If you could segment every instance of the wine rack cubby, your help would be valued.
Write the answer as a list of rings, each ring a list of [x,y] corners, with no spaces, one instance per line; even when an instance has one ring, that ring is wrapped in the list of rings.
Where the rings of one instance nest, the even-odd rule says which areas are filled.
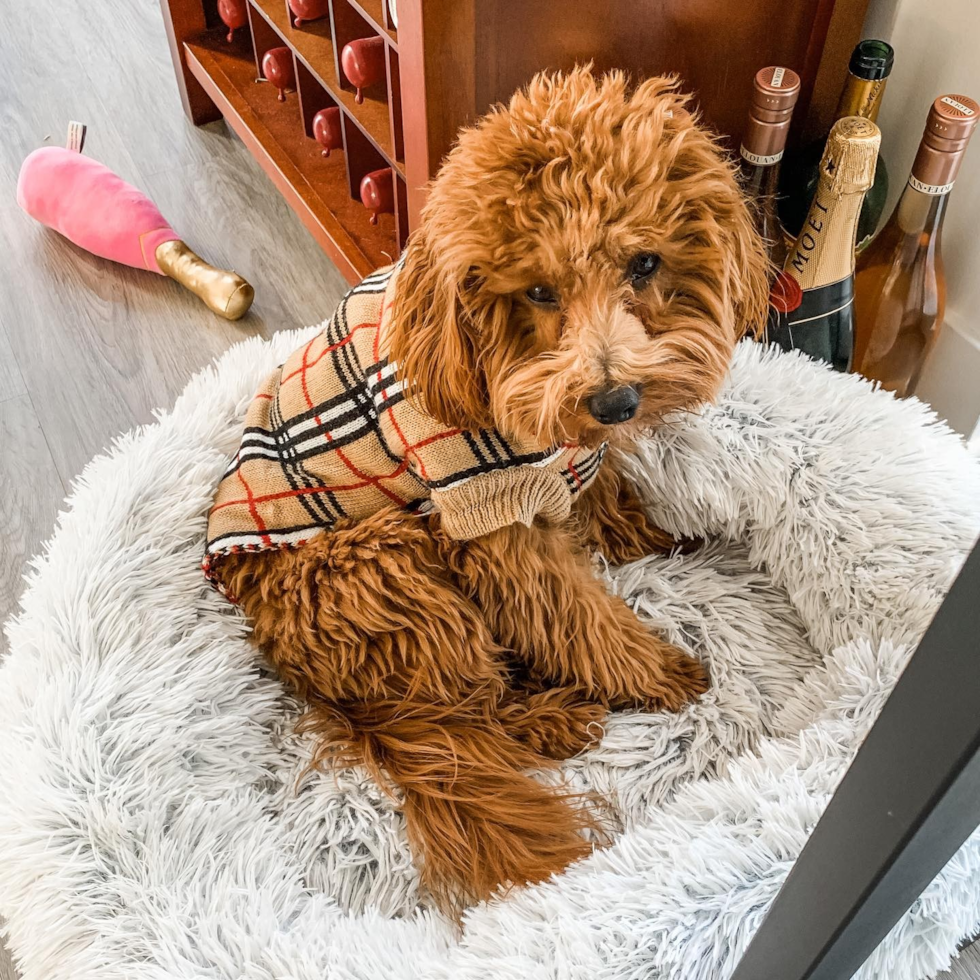
[[[229,43],[216,0],[161,0],[184,109],[195,124],[224,117],[351,283],[396,258],[419,218],[427,185],[459,130],[544,68],[564,68],[591,61],[597,71],[620,67],[638,76],[676,72],[696,95],[705,119],[737,150],[755,71],[766,64],[786,64],[797,70],[803,80],[790,143],[826,127],[839,91],[841,67],[859,36],[868,0],[819,0],[787,7],[784,0],[688,0],[676,12],[671,5],[615,0],[599,3],[569,3],[565,0],[505,3],[496,0],[397,0],[397,30],[387,0],[293,0],[304,11],[299,22],[286,0],[222,0],[222,6],[243,4],[248,20]],[[280,103],[275,86],[259,79],[263,54],[272,46],[290,49],[295,86]],[[339,112],[339,145],[325,157],[312,129],[316,114],[326,108]],[[360,202],[361,180],[371,174],[373,201],[390,186],[383,212],[375,216]]]
[[[330,0],[326,16],[298,22],[286,0],[246,0],[248,21],[229,42],[227,28],[216,22],[184,42],[188,65],[209,92],[220,98],[225,117],[259,159],[312,232],[351,282],[396,259],[408,235],[408,198],[405,173],[397,35],[388,25],[384,0]],[[364,87],[359,100],[357,86],[346,77],[341,61],[345,44],[366,40],[375,48],[375,79]],[[280,102],[277,88],[263,78],[262,63],[266,51],[288,47],[295,81]],[[376,215],[361,202],[360,185],[366,174],[390,173],[391,210]],[[343,143],[325,155],[314,134],[314,118],[322,109],[338,110]]]

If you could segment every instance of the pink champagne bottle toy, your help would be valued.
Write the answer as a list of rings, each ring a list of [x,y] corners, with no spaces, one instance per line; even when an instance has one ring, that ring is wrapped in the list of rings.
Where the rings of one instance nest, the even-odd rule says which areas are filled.
[[[136,268],[171,277],[200,298],[214,312],[230,320],[240,319],[248,310],[255,295],[252,286],[236,273],[214,268],[192,251],[179,237],[148,198],[102,164],[74,150],[58,147],[46,147],[33,151],[22,164],[17,187],[17,202],[29,215],[91,253]]]

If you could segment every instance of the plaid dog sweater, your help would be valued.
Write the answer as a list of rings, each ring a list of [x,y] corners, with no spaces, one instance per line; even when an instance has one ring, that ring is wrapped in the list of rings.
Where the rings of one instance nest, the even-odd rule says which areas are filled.
[[[449,427],[424,413],[398,376],[396,364],[387,357],[387,343],[398,266],[380,269],[348,292],[324,330],[286,360],[263,384],[247,411],[241,446],[220,482],[209,517],[204,572],[221,591],[220,557],[227,554],[299,546],[344,519],[362,519],[391,504],[411,511],[431,506],[440,512],[443,528],[455,539],[471,539],[516,522],[530,525],[537,515],[555,523],[568,515],[573,498],[594,479],[606,447],[590,450],[571,443],[542,448],[519,445],[493,430],[466,431]]]

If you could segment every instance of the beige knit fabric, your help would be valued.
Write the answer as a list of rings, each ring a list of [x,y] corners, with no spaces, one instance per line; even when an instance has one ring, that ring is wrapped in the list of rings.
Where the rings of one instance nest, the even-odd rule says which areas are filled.
[[[467,431],[451,428],[424,413],[406,390],[387,352],[393,298],[398,280],[397,267],[387,267],[367,278],[346,295],[326,328],[292,356],[266,380],[248,410],[240,449],[219,485],[209,519],[205,572],[220,588],[220,555],[299,545],[343,519],[367,517],[390,503],[413,511],[430,503],[441,513],[443,527],[456,539],[474,538],[515,522],[529,524],[538,516],[557,523],[568,514],[573,497],[594,479],[604,452],[567,444],[543,448],[516,444],[492,430]]]

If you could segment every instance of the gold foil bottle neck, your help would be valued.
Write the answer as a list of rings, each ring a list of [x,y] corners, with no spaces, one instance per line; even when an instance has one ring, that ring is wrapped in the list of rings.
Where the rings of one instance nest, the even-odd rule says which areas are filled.
[[[838,120],[831,129],[820,164],[820,180],[834,196],[863,192],[870,188],[874,179],[881,137],[880,129],[869,119],[856,116],[849,116]]]
[[[848,72],[835,115],[836,120],[848,116],[861,116],[876,121],[885,87],[894,63],[894,49],[889,43],[881,39],[869,38],[859,42],[852,52],[848,67]]]
[[[867,80],[850,75],[844,88],[837,108],[836,117],[840,119],[849,116],[859,116],[875,122],[879,112],[886,84],[887,78]]]
[[[873,182],[881,131],[869,120],[858,117],[845,117],[832,127],[821,162],[818,186],[801,233],[789,255],[784,268],[805,291],[840,281],[853,273],[856,229],[864,194]]]

